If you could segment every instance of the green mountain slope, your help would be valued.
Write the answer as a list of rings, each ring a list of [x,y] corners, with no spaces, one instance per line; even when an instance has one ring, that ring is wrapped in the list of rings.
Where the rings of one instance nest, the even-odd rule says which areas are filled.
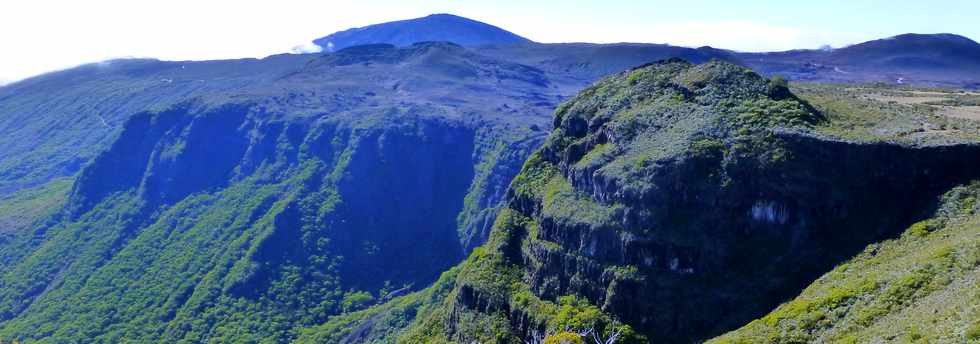
[[[554,131],[516,178],[489,240],[439,285],[452,290],[406,297],[404,305],[376,309],[310,330],[307,338],[318,338],[318,332],[357,327],[356,335],[343,338],[385,342],[519,342],[561,332],[593,329],[604,336],[618,331],[625,342],[690,342],[709,338],[760,317],[838,263],[862,251],[865,246],[897,234],[899,229],[929,216],[938,196],[957,185],[980,177],[976,160],[962,157],[980,155],[975,133],[950,141],[923,137],[902,143],[864,134],[860,140],[842,138],[839,129],[853,125],[855,119],[815,108],[793,95],[778,82],[771,82],[743,68],[717,61],[695,66],[680,61],[667,61],[616,75],[594,85],[556,110]]]
[[[833,86],[805,86],[795,96],[782,84],[726,62],[695,65],[673,60],[623,72],[590,87],[549,115],[559,103],[602,75],[651,60],[679,56],[701,63],[716,57],[738,62],[739,54],[711,48],[689,49],[662,45],[518,44],[466,47],[450,43],[408,43],[401,47],[382,44],[356,46],[330,53],[222,61],[119,60],[79,67],[0,87],[0,342],[309,342],[517,342],[590,327],[603,337],[618,332],[624,341],[692,342],[730,331],[768,313],[835,266],[933,213],[937,197],[953,187],[978,178],[978,125],[895,104],[862,101]],[[958,332],[968,328],[965,322],[952,322]]]
[[[390,292],[420,289],[486,239],[508,184],[528,155],[542,142],[554,105],[584,82],[477,53],[452,44],[425,43],[403,48],[381,45],[360,46],[325,55],[283,55],[260,59],[195,62],[119,60],[53,73],[0,88],[0,169],[4,231],[0,245],[4,267],[0,281],[0,340],[21,339],[57,342],[83,338],[110,343],[119,339],[212,341],[263,338],[281,342],[296,337],[296,330],[374,304]]]
[[[260,60],[250,59],[226,61],[190,62],[167,62],[152,60],[119,60],[103,62],[48,74],[0,87],[0,138],[0,195],[46,183],[49,179],[71,176],[78,172],[89,160],[111,144],[128,117],[142,111],[163,109],[192,98],[208,98],[217,93],[237,92],[246,88],[264,87],[277,78],[309,60],[313,56],[285,55]]]
[[[23,234],[30,232],[34,227],[43,225],[44,221],[61,210],[72,186],[72,179],[56,179],[38,187],[27,189],[0,197],[0,271],[21,260],[23,256],[29,253],[29,249],[37,239]]]
[[[543,138],[548,109],[558,96],[549,93],[547,78],[532,68],[479,56],[453,45],[433,43],[403,48],[371,45],[319,56],[283,56],[260,60],[187,63],[140,62],[92,76],[84,68],[16,85],[25,97],[6,99],[5,124],[29,118],[32,105],[51,109],[38,119],[64,124],[61,112],[86,108],[92,101],[125,111],[126,99],[155,94],[126,87],[167,77],[187,97],[160,91],[158,101],[144,104],[152,110],[115,114],[115,129],[88,132],[80,128],[53,130],[51,161],[93,158],[72,180],[52,180],[46,175],[14,175],[0,211],[5,226],[0,249],[4,267],[0,274],[0,339],[48,343],[83,342],[286,342],[297,336],[297,329],[378,303],[388,293],[425,287],[482,241],[510,179]],[[28,96],[40,96],[43,84],[81,93],[63,77],[77,75],[80,83],[127,89],[120,95],[92,94],[92,99],[49,104],[31,103]],[[90,134],[111,144],[70,143]],[[11,163],[15,163],[32,152],[11,147]],[[97,118],[98,111],[79,111],[86,120]],[[25,126],[17,135],[36,135]],[[38,169],[58,167],[45,161]]]
[[[913,343],[961,343],[980,342],[980,218],[976,201],[980,194],[980,184],[956,188],[945,195],[934,217],[911,225],[899,238],[870,245],[860,254],[818,279],[793,300],[782,305],[767,315],[738,330],[711,341],[715,343],[801,343],[805,342],[842,343],[906,342]]]

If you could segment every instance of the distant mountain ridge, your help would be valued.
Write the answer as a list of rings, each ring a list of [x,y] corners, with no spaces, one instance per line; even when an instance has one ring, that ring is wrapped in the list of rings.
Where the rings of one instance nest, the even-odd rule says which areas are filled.
[[[354,28],[339,32],[314,40],[314,44],[318,45],[326,51],[333,51],[356,45],[384,43],[400,46],[407,46],[415,43],[429,41],[447,41],[466,46],[510,44],[531,42],[530,40],[492,25],[462,17],[449,14],[434,14],[425,17],[384,23],[358,28]]]
[[[831,55],[832,60],[855,64],[862,63],[877,63],[888,66],[920,68],[937,67],[954,67],[946,65],[934,65],[930,63],[954,63],[975,68],[980,67],[980,44],[968,38],[952,34],[904,34],[898,36],[866,42],[833,51]]]
[[[737,65],[758,64],[799,80],[858,82],[902,78],[914,83],[959,86],[980,80],[964,62],[937,69],[900,67],[861,56],[894,56],[887,41],[860,48],[751,55],[707,47],[694,49],[660,44],[537,44],[492,26],[445,14],[400,22],[400,28],[352,30],[344,48],[320,54],[281,54],[263,58],[207,61],[111,60],[46,74],[0,87],[0,343],[122,343],[332,343],[391,342],[403,333],[410,343],[473,339],[486,343],[513,342],[591,322],[597,335],[618,324],[659,342],[692,341],[733,329],[764,314],[818,276],[880,236],[896,233],[951,184],[980,178],[980,123],[937,116],[908,106],[864,99],[847,86],[792,84],[800,93]],[[907,61],[969,55],[972,44],[952,37],[922,38],[928,43],[961,48],[894,49]],[[963,241],[960,264],[977,271],[978,243]],[[805,313],[766,326],[833,321]],[[814,305],[838,308],[846,299],[834,297]],[[974,225],[958,237],[977,237]],[[971,193],[956,209],[977,201]],[[453,269],[468,254],[472,259]]]
[[[765,74],[780,74],[794,79],[821,82],[870,82],[904,83],[931,86],[974,88],[980,87],[980,44],[968,38],[952,34],[905,34],[866,42],[837,49],[823,50],[799,50],[765,53],[737,53],[744,64]]]
[[[795,80],[838,83],[883,82],[888,83],[961,88],[980,88],[980,44],[968,38],[953,34],[906,34],[860,43],[837,49],[805,49],[777,52],[750,53],[709,47],[692,48],[660,44],[633,43],[600,44],[578,43],[537,43],[493,25],[449,14],[436,14],[425,17],[384,23],[338,32],[313,41],[327,51],[334,51],[357,45],[382,43],[403,46],[426,41],[447,41],[478,50],[482,53],[547,70],[570,74],[573,78],[590,81],[623,69],[662,59],[677,57],[698,63],[714,59],[724,60],[752,68],[766,75],[782,75]]]

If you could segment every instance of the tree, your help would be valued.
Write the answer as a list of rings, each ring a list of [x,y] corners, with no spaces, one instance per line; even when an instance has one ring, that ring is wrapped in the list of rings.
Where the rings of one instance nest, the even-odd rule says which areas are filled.
[[[369,293],[364,291],[351,291],[346,293],[341,303],[342,309],[345,312],[350,312],[358,310],[366,307],[373,304],[374,300],[373,296]]]
[[[543,344],[585,344],[582,337],[579,333],[571,332],[561,332],[556,334],[545,337]]]
[[[603,338],[601,334],[593,328],[589,328],[583,331],[573,331],[566,328],[566,330],[558,333],[544,336],[540,335],[533,337],[529,341],[525,341],[526,344],[585,344],[583,338],[587,338],[591,337],[595,344],[615,344],[623,334],[623,327],[620,327],[615,321],[611,324],[608,337]]]
[[[614,344],[620,337],[624,333],[621,327],[617,326],[615,320],[610,328],[609,336],[603,339],[601,335],[596,331],[590,331],[594,340],[596,344]]]

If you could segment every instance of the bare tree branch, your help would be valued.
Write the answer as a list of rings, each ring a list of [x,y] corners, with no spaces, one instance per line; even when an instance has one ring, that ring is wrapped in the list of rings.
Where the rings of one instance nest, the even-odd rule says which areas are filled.
[[[622,334],[622,330],[618,327],[618,323],[614,321],[610,326],[610,334],[608,338],[604,339],[596,331],[592,331],[592,338],[596,344],[615,344],[618,339]]]

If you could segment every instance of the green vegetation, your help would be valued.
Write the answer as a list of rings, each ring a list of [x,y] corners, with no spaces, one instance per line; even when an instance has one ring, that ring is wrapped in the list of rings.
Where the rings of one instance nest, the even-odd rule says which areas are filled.
[[[18,192],[0,196],[0,233],[8,234],[24,229],[35,221],[58,209],[62,205],[71,187],[73,180],[69,178],[54,179],[46,184],[33,188],[21,190]]]
[[[706,186],[722,184],[718,161],[735,156],[764,160],[773,158],[782,144],[772,133],[771,128],[806,130],[822,119],[793,97],[775,99],[768,96],[768,81],[751,72],[729,64],[716,63],[694,66],[678,61],[668,61],[615,76],[594,85],[556,110],[556,129],[538,152],[532,155],[512,183],[509,204],[500,211],[488,243],[473,252],[461,266],[452,292],[431,312],[417,318],[398,341],[408,343],[435,342],[464,342],[507,343],[522,340],[520,333],[539,333],[544,340],[573,341],[590,328],[605,338],[617,332],[621,343],[645,342],[649,333],[664,339],[671,334],[659,333],[648,322],[641,332],[626,323],[647,316],[643,311],[624,312],[622,307],[649,305],[656,300],[630,299],[623,286],[654,283],[647,279],[652,270],[627,263],[618,263],[597,259],[598,250],[609,250],[610,242],[565,241],[563,232],[586,239],[599,234],[631,232],[644,235],[648,229],[624,225],[619,218],[630,209],[648,217],[649,210],[635,207],[634,201],[650,190],[670,187],[670,182],[644,177],[666,170],[665,162],[682,157],[698,170],[692,178],[715,175],[699,182]],[[684,226],[662,229],[658,235],[678,242],[697,241],[684,231],[699,224],[670,217],[667,222]],[[602,190],[597,180],[580,176],[617,181],[619,190]],[[593,267],[588,270],[564,270],[554,262]],[[595,289],[604,290],[598,300],[587,298],[582,291]],[[659,269],[681,271],[677,261],[664,263]],[[716,87],[723,82],[737,87]]]
[[[19,192],[0,197],[0,271],[19,261],[39,244],[34,237],[37,233],[37,227],[42,226],[42,221],[57,213],[63,205],[68,195],[72,183],[72,179],[58,179],[38,187],[21,190]]]
[[[510,180],[543,137],[552,100],[558,96],[537,70],[476,55],[445,43],[328,55],[287,55],[231,61],[169,62],[142,60],[112,61],[48,75],[0,88],[0,255],[0,341],[117,343],[121,341],[195,343],[245,342],[284,343],[301,338],[323,339],[303,329],[337,324],[379,307],[403,305],[403,313],[378,316],[379,328],[403,326],[431,301],[399,296],[428,285],[485,239]]]
[[[550,335],[544,338],[543,344],[585,344],[582,338],[578,333],[568,332],[561,332],[556,334]]]
[[[768,92],[770,97],[776,99],[784,99],[792,96],[789,88],[789,84],[788,80],[781,76],[776,76],[772,77],[769,82],[768,88]]]
[[[965,335],[966,339],[971,340],[980,340],[980,321],[978,321],[967,329]]]
[[[814,89],[801,98],[785,91],[783,81],[765,79],[746,69],[718,62],[694,66],[678,61],[666,61],[613,76],[593,85],[555,110],[556,128],[513,181],[507,205],[500,210],[488,243],[474,251],[460,266],[451,291],[431,304],[398,335],[398,343],[509,343],[536,338],[552,342],[576,342],[582,332],[593,328],[601,334],[623,333],[622,342],[703,340],[705,335],[726,331],[769,311],[782,299],[866,245],[895,232],[894,223],[909,224],[916,214],[909,210],[927,208],[934,201],[923,196],[937,190],[918,189],[903,209],[887,194],[903,194],[935,162],[919,156],[912,141],[892,146],[898,155],[916,159],[900,165],[912,169],[888,179],[835,157],[847,153],[872,166],[885,157],[852,141],[890,141],[875,130],[888,111],[850,114],[851,107],[865,104],[851,99],[838,101],[830,89]],[[855,326],[876,325],[909,307],[909,302],[964,281],[943,277],[957,266],[973,266],[955,259],[974,255],[966,246],[923,253],[949,263],[916,266],[907,273],[857,274],[803,301],[791,303],[755,322],[753,326],[786,326],[795,331],[775,331],[736,342],[804,342],[825,337],[807,337],[823,329],[834,327],[850,307],[878,294],[882,297],[854,321]],[[915,223],[899,241],[929,240],[956,226],[965,213],[952,210],[975,207],[977,186],[950,192],[940,218]],[[909,338],[930,338],[933,331],[925,326],[903,328]],[[935,176],[945,183],[966,178],[953,173]],[[831,338],[846,342],[857,337],[844,334]],[[724,316],[702,310],[726,309]],[[937,136],[930,144],[950,143]],[[867,126],[853,125],[867,119]]]
[[[956,95],[949,99],[945,99],[937,101],[928,101],[923,103],[930,105],[947,106],[980,106],[980,95],[970,94],[972,95]]]
[[[642,342],[642,338],[634,333],[629,326],[617,324],[611,317],[586,301],[570,295],[553,302],[544,300],[533,294],[521,280],[521,272],[515,262],[496,252],[514,252],[528,247],[514,246],[528,244],[522,238],[523,228],[534,227],[530,219],[506,208],[499,214],[490,242],[477,250],[460,266],[458,275],[454,276],[455,286],[446,297],[433,303],[434,308],[420,313],[416,320],[398,339],[399,343],[459,342],[508,343],[522,340],[512,332],[505,309],[514,309],[534,323],[528,325],[538,324],[545,327],[544,333],[556,334],[564,331],[593,329],[604,333],[618,331],[624,334],[625,342]],[[452,321],[451,315],[460,317],[456,330],[448,331],[444,328],[447,321]],[[440,280],[439,285],[446,285]]]
[[[452,290],[457,273],[457,268],[452,268],[446,272],[430,287],[422,291],[395,298],[386,302],[367,309],[334,317],[323,324],[303,329],[296,343],[334,343],[341,342],[346,338],[362,338],[364,342],[394,343],[398,337],[415,319],[427,316],[441,303]]]
[[[118,342],[123,339],[139,342],[290,342],[303,334],[302,329],[373,307],[392,290],[430,283],[435,276],[458,262],[462,253],[459,225],[462,199],[473,192],[486,204],[497,204],[489,190],[504,187],[484,169],[507,170],[502,162],[473,166],[473,131],[454,122],[395,113],[348,122],[344,119],[314,123],[267,121],[238,106],[176,108],[136,116],[115,142],[74,180],[58,180],[40,188],[21,191],[0,201],[0,218],[17,224],[0,248],[5,268],[0,277],[0,339],[59,344],[83,338],[92,342]],[[519,132],[512,137],[488,136],[481,145],[521,147],[511,141],[521,137]],[[433,197],[431,190],[440,190],[439,199],[419,203],[420,197]],[[503,150],[489,150],[478,154],[503,155]],[[483,188],[469,189],[478,177]],[[519,158],[520,151],[506,151]],[[363,217],[365,211],[378,217]]]
[[[976,141],[979,125],[938,115],[930,105],[890,103],[854,96],[853,91],[765,78],[747,69],[719,61],[696,65],[671,59],[601,80],[558,108],[552,134],[544,139],[548,108],[577,83],[446,44],[431,43],[405,48],[377,46],[331,54],[206,63],[123,61],[58,73],[0,89],[0,127],[9,128],[0,142],[0,339],[35,343],[90,342],[260,343],[364,341],[390,343],[513,343],[534,337],[550,343],[580,343],[586,331],[628,343],[671,340],[695,341],[755,318],[856,248],[892,232],[879,228],[896,223],[908,224],[934,191],[921,185],[946,185],[952,178],[932,180],[942,166],[903,160],[914,146]],[[936,218],[913,224],[901,238],[875,246],[823,279],[833,280],[744,328],[751,340],[792,341],[829,339],[851,342],[900,332],[909,340],[977,338],[976,311],[951,304],[976,276],[977,246],[966,232],[975,227],[976,186],[951,192]],[[841,154],[869,158],[858,142],[900,142],[889,162],[895,180],[836,161]],[[915,208],[872,208],[888,194],[913,199]],[[906,314],[936,322],[923,325],[901,321]],[[488,242],[451,268],[488,236]],[[857,279],[850,271],[870,271]]]
[[[953,142],[972,142],[980,139],[980,122],[946,116],[939,113],[935,107],[922,103],[903,103],[887,100],[895,96],[893,91],[887,88],[861,87],[854,87],[839,85],[825,85],[800,83],[793,86],[793,91],[820,111],[829,119],[817,127],[818,132],[831,136],[858,141],[893,141],[912,144],[947,144]]]
[[[344,312],[349,312],[364,308],[375,301],[374,297],[370,293],[363,291],[352,291],[345,294],[341,302],[341,310]]]
[[[945,195],[934,218],[911,225],[900,238],[871,245],[862,253],[817,280],[793,300],[784,304],[764,317],[712,341],[718,343],[765,342],[771,343],[836,342],[866,343],[895,340],[911,342],[965,342],[977,339],[975,319],[980,318],[980,295],[975,282],[980,273],[980,210],[974,202],[980,194],[980,182],[953,189]]]

